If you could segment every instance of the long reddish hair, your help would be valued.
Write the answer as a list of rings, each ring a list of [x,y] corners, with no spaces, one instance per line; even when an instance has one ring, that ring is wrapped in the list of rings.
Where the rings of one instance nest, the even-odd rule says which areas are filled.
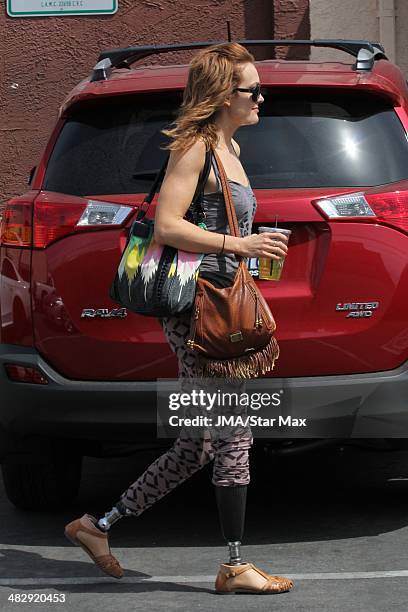
[[[163,134],[173,139],[164,149],[171,150],[188,149],[200,137],[205,141],[207,148],[216,146],[218,138],[214,120],[216,112],[220,110],[225,100],[240,83],[242,65],[248,62],[254,63],[255,59],[241,44],[230,42],[211,46],[199,51],[195,55],[190,63],[187,83],[184,91],[183,100],[177,117],[173,123],[174,127],[162,130]]]

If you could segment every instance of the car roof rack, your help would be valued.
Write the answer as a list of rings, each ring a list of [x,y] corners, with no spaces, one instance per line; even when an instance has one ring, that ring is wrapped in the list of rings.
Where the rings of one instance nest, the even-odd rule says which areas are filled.
[[[380,43],[363,40],[324,39],[304,40],[279,39],[281,40],[241,40],[233,41],[245,46],[279,46],[306,45],[317,47],[334,48],[345,52],[357,58],[356,62],[352,69],[371,71],[376,60],[387,59],[384,48]],[[108,79],[113,68],[129,68],[135,62],[152,55],[174,51],[203,48],[225,42],[226,41],[213,41],[211,42],[199,42],[158,45],[151,45],[134,47],[120,48],[102,51],[94,68],[90,80],[95,81]]]

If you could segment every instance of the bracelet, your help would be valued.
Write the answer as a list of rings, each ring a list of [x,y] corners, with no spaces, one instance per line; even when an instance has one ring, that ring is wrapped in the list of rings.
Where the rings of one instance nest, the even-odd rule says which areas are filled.
[[[225,244],[225,240],[226,236],[224,233],[223,244],[223,245],[219,253],[218,253],[219,255],[223,253]]]

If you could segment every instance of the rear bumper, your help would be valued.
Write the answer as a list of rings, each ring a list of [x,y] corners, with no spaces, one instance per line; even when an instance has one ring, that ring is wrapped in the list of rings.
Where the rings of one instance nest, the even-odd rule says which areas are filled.
[[[106,440],[135,443],[157,440],[156,425],[157,385],[156,381],[116,382],[74,381],[63,377],[45,362],[35,349],[13,345],[0,344],[0,458],[9,452],[15,438],[30,436],[41,436],[75,440]],[[290,414],[293,418],[307,417],[307,427],[262,428],[252,427],[255,436],[270,438],[282,437],[287,438],[408,438],[408,361],[395,370],[365,374],[338,376],[261,379],[251,382],[251,390],[274,392],[283,388],[282,403],[278,411],[285,417]],[[19,363],[38,367],[50,381],[48,385],[17,383],[9,380],[4,368],[4,363]]]
[[[107,382],[70,380],[59,374],[33,348],[14,345],[0,344],[0,459],[4,454],[4,441],[8,440],[9,446],[14,444],[13,440],[29,436],[48,437],[75,440],[104,441],[137,443],[156,439],[156,397],[155,382]],[[5,363],[22,364],[36,367],[45,374],[50,382],[46,385],[14,382],[9,379],[4,368]]]

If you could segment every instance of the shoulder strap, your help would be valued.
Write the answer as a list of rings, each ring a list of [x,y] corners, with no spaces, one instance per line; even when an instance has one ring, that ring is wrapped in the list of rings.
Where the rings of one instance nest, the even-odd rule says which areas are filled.
[[[238,237],[240,237],[240,232],[234,204],[233,203],[232,195],[226,174],[222,163],[218,155],[214,149],[213,154],[215,158],[217,165],[219,173],[226,209],[228,221],[229,226],[231,235]]]
[[[156,192],[160,183],[161,183],[165,175],[170,155],[171,154],[168,154],[161,169],[159,171],[153,183],[149,193],[144,199],[144,203],[150,204],[153,199]]]
[[[193,203],[195,203],[203,197],[204,193],[205,185],[206,185],[211,168],[211,162],[212,154],[211,148],[206,152],[204,165],[200,173],[195,193],[193,197]]]

